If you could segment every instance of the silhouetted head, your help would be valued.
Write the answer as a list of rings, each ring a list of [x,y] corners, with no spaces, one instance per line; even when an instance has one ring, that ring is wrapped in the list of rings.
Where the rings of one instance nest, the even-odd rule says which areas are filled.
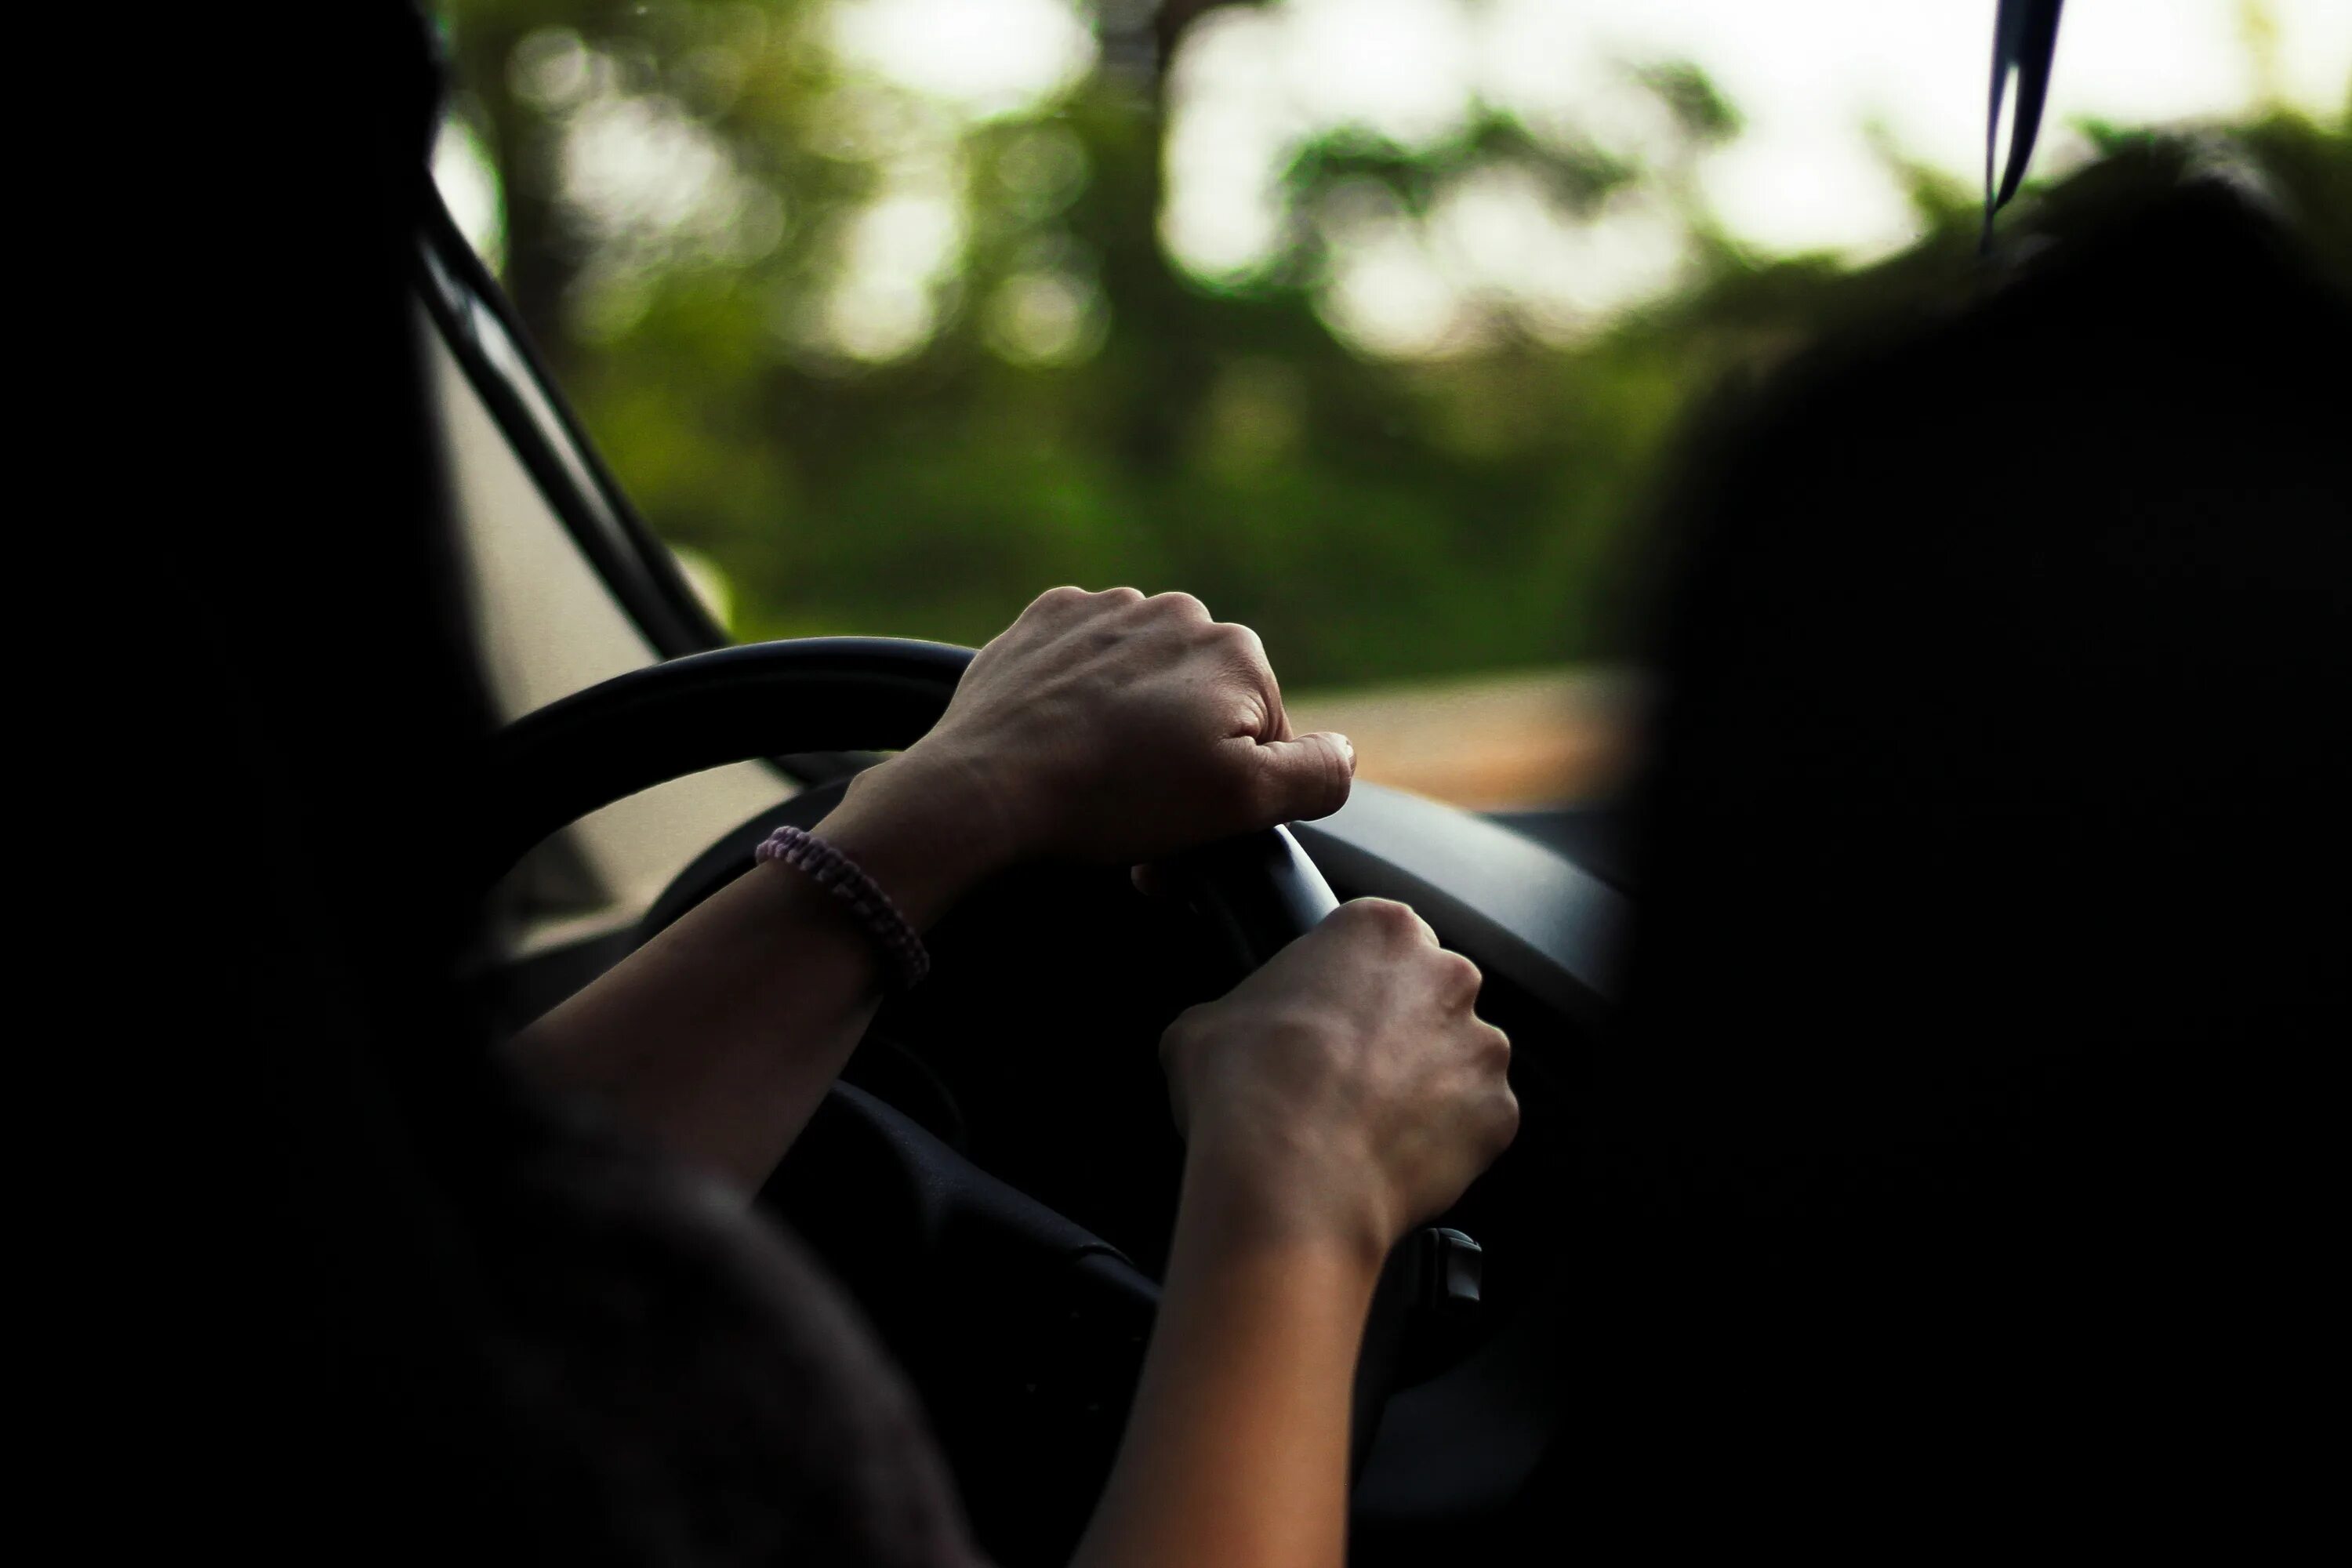
[[[2261,204],[2227,180],[2200,176],[2137,188],[1966,308],[1813,355],[1702,446],[1680,512],[1685,565],[1660,631],[1661,709],[1642,800],[1627,1029],[1598,1072],[1591,1209],[1622,1339],[1611,1377],[1661,1474],[1708,1469],[1795,1510],[1896,1506],[2003,1517],[2063,1475],[2084,1504],[2130,1459],[2171,1477],[2246,1406],[2234,1394],[2283,1342],[2315,1203],[2308,1119],[2345,1038],[2336,823],[2352,794],[2339,744],[2347,689],[2350,318]]]

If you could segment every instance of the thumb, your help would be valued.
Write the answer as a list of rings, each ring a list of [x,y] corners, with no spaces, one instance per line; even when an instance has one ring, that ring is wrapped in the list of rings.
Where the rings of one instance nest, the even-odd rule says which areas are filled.
[[[1337,811],[1348,799],[1355,769],[1355,752],[1345,735],[1335,732],[1314,732],[1290,739],[1259,743],[1255,747],[1255,802],[1260,817],[1266,823],[1318,818]]]

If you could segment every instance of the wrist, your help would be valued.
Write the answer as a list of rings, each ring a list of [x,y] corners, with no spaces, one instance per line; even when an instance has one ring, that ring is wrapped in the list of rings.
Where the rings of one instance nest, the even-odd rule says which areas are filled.
[[[1192,1230],[1214,1247],[1256,1252],[1271,1250],[1314,1258],[1362,1276],[1367,1289],[1378,1277],[1396,1234],[1381,1206],[1361,1184],[1343,1181],[1313,1161],[1266,1158],[1263,1150],[1248,1157],[1228,1150],[1213,1132],[1198,1127],[1187,1151],[1179,1230]]]
[[[884,764],[897,774],[895,785],[918,790],[937,807],[954,817],[959,831],[996,870],[1023,862],[1037,855],[1048,816],[1032,770],[982,745],[970,744],[951,733],[936,731]]]
[[[919,930],[929,926],[971,888],[1016,861],[1020,854],[990,797],[971,774],[943,755],[909,750],[873,766],[853,779],[842,800],[814,831],[871,876]]]

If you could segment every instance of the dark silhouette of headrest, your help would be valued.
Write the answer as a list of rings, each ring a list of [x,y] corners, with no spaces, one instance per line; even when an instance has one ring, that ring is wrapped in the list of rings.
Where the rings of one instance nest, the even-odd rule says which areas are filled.
[[[1662,700],[1636,824],[1641,904],[1622,1037],[1596,1054],[1586,1175],[1571,1229],[1591,1246],[1593,1442],[1579,1488],[1664,1505],[1660,1489],[1706,1498],[1719,1523],[1811,1525],[1889,1544],[1968,1529],[2011,1531],[2040,1510],[2163,1530],[2294,1462],[2261,1402],[2307,1372],[2319,1338],[2306,1275],[2326,1223],[2317,1174],[2346,1027],[2340,917],[2352,510],[2352,317],[2263,202],[2227,178],[2148,167],[2074,192],[2084,223],[1967,304],[1813,353],[1700,445],[1676,515],[1684,566],[1658,630]]]

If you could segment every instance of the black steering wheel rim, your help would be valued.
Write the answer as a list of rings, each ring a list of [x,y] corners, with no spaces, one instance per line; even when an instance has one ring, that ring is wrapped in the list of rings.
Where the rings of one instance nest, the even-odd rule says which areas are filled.
[[[973,654],[967,648],[919,640],[869,637],[821,637],[739,645],[676,658],[612,678],[514,720],[490,740],[470,859],[476,877],[487,887],[539,842],[595,809],[674,779],[730,763],[810,752],[893,751],[910,745],[935,723]]]

